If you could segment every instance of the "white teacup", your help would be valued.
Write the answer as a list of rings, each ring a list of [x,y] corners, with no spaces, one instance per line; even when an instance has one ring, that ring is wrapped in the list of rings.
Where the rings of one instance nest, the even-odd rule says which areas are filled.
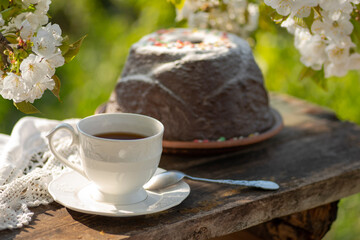
[[[90,194],[95,200],[105,202],[120,204],[131,204],[142,201],[148,196],[143,186],[154,174],[158,166],[162,151],[162,138],[164,130],[163,124],[159,121],[155,119],[144,115],[124,113],[116,113],[114,114],[102,114],[90,116],[79,121],[77,125],[77,132],[68,124],[64,123],[60,124],[50,132],[48,136],[50,149],[56,158],[91,181],[95,186]],[[56,150],[53,143],[53,136],[60,129],[68,130],[72,135],[72,144],[76,144],[80,152],[81,162],[81,166],[73,164],[58,152]],[[117,140],[93,136],[99,134],[116,132],[139,134],[147,137],[131,140]]]

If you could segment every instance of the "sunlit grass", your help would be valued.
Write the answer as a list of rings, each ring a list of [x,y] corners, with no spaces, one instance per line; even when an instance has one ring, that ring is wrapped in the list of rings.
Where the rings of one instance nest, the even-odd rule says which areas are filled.
[[[337,218],[331,229],[327,234],[324,239],[327,240],[355,240],[359,239],[360,233],[360,194],[357,194],[344,199],[340,201],[339,208]]]

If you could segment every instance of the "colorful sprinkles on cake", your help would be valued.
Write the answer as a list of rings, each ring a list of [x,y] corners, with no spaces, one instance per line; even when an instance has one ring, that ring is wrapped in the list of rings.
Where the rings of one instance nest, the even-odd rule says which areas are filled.
[[[191,30],[187,29],[161,29],[144,41],[143,46],[152,46],[168,48],[183,49],[198,49],[202,50],[215,48],[222,47],[231,48],[232,46],[231,42],[228,37],[228,33],[215,30],[199,30],[195,29]],[[187,38],[193,37],[197,32],[199,35],[201,40],[195,41],[188,40]],[[175,39],[170,38],[175,37],[180,34],[180,36]],[[209,42],[209,36],[213,37]]]

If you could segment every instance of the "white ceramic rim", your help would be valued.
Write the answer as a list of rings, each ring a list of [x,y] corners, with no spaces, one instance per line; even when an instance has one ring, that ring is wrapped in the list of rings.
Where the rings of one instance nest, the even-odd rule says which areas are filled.
[[[115,142],[126,141],[135,141],[133,142],[140,141],[145,141],[150,140],[154,138],[156,138],[160,136],[164,133],[164,125],[158,120],[152,117],[140,114],[130,113],[102,113],[100,114],[92,115],[84,118],[79,121],[76,125],[78,132],[90,138],[99,140]],[[141,118],[150,120],[156,123],[160,129],[160,131],[156,134],[139,139],[124,140],[118,139],[110,139],[97,137],[90,134],[84,131],[80,128],[81,122],[94,118],[104,117],[105,115],[110,116],[122,115],[131,116],[141,117]]]

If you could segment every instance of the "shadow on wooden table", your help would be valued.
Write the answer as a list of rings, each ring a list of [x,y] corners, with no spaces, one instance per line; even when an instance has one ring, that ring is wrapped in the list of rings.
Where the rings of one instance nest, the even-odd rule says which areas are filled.
[[[289,216],[274,219],[271,221],[258,225],[242,231],[213,239],[211,240],[256,240],[273,239],[282,240],[295,239],[299,240],[322,239],[329,230],[333,222],[336,219],[338,207],[338,201],[328,204],[302,212],[296,213]]]

